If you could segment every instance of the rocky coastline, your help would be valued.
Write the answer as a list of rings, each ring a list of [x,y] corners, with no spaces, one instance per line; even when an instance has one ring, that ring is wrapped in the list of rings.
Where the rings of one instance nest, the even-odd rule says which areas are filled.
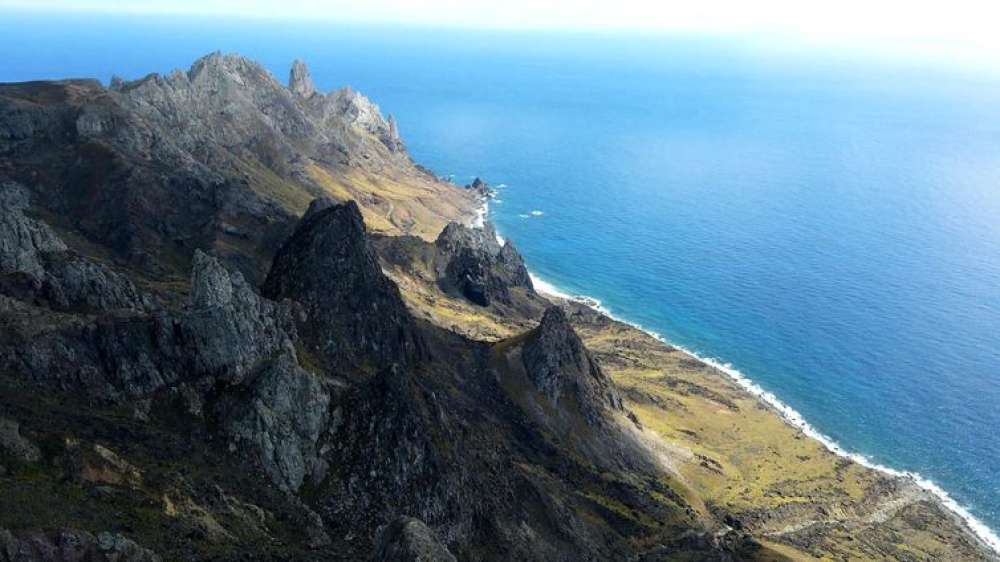
[[[491,192],[482,179],[463,190],[412,162],[395,121],[351,88],[320,93],[302,60],[293,63],[286,83],[245,57],[212,53],[194,62],[188,70],[101,85],[92,80],[0,84],[0,562],[207,560],[546,560],[788,560],[811,559],[991,560],[997,558],[936,498],[912,483],[835,455],[713,366],[582,303],[541,294],[512,240],[501,243],[480,208]]]

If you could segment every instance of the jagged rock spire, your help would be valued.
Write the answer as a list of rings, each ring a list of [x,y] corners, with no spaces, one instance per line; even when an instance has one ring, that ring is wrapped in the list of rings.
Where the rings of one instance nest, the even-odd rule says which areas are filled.
[[[333,205],[327,200],[319,199],[313,203],[294,233],[277,253],[262,290],[265,295],[276,300],[288,298],[300,302],[307,313],[309,326],[304,332],[313,350],[338,367],[347,365],[381,368],[396,363],[408,363],[419,355],[422,345],[396,285],[386,277],[368,243],[360,210],[354,201]]]
[[[610,380],[586,348],[570,324],[562,308],[554,306],[547,309],[538,327],[530,333],[525,342],[522,355],[525,370],[537,389],[554,403],[558,403],[567,398],[579,405],[582,414],[590,423],[595,423],[609,410],[623,411],[624,407],[621,399]]]
[[[510,303],[510,287],[522,287],[533,292],[532,282],[521,256],[509,241],[503,246],[499,243],[493,225],[488,222],[481,229],[450,222],[434,242],[447,259],[444,269],[439,274],[439,286],[447,292],[456,292],[478,305],[487,306],[496,301]]]
[[[316,90],[308,68],[302,60],[296,59],[291,67],[289,79],[289,89],[295,94],[304,98],[309,98],[316,94]]]

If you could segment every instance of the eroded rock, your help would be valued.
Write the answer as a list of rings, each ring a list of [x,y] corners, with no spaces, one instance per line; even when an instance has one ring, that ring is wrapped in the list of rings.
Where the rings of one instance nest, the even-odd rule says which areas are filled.
[[[0,451],[9,455],[22,462],[26,462],[30,463],[39,461],[41,458],[41,450],[30,440],[21,435],[19,422],[5,418],[0,418]]]
[[[230,395],[221,402],[223,429],[231,443],[230,448],[261,466],[273,482],[285,491],[297,491],[318,462],[317,442],[327,423],[330,396],[319,377],[299,367],[294,350],[290,346],[263,366],[240,386],[231,390]]]
[[[487,306],[496,301],[511,304],[510,287],[521,287],[533,292],[531,279],[523,260],[509,240],[501,246],[492,223],[487,223],[482,229],[469,227],[452,222],[447,225],[434,243],[444,255],[445,263],[438,282],[443,290],[458,293],[475,304]]]
[[[525,371],[538,390],[554,403],[573,401],[578,404],[581,412],[590,423],[597,423],[609,410],[624,411],[622,400],[611,381],[588,351],[568,321],[563,310],[556,305],[547,309],[539,326],[528,335],[523,346],[522,357]]]
[[[376,562],[456,562],[456,559],[440,541],[436,534],[420,520],[409,517],[401,517],[379,530],[377,541],[377,553],[375,558]]]
[[[100,533],[96,536],[88,532],[74,529],[59,529],[48,531],[20,531],[16,532],[0,529],[0,562],[157,562],[161,560],[158,555],[120,534],[105,532]]]
[[[352,201],[308,213],[289,240],[279,250],[261,291],[271,299],[292,299],[302,304],[308,317],[303,333],[304,340],[333,366],[344,364],[380,368],[395,363],[411,363],[422,353],[422,344],[396,285],[384,275],[368,243],[361,214],[356,204]]]

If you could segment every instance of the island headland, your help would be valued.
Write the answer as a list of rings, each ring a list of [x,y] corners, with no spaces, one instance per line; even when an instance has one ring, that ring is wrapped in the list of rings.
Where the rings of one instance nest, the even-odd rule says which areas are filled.
[[[722,370],[588,305],[539,291],[513,241],[500,242],[481,209],[490,189],[481,181],[464,189],[441,180],[411,160],[397,124],[365,96],[349,88],[318,92],[304,63],[296,60],[285,83],[243,56],[212,53],[187,70],[110,83],[81,79],[0,85],[0,543],[0,561],[309,560],[798,560],[803,559],[996,560],[996,552],[954,511],[915,480],[872,468],[833,452]]]

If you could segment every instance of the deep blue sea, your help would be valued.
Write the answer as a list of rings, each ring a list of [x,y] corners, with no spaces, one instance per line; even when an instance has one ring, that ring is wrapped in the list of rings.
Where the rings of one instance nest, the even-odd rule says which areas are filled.
[[[815,428],[845,448],[881,464],[929,478],[991,528],[1000,530],[1000,77],[987,71],[762,43],[758,39],[477,32],[198,19],[41,16],[0,12],[0,81],[76,76],[137,78],[150,71],[166,72],[212,50],[237,51],[259,60],[283,80],[294,57],[306,59],[321,89],[353,85],[396,116],[414,159],[464,184],[477,175],[502,188],[490,214],[504,236],[514,239],[536,275],[568,293],[591,296],[616,315],[652,330],[700,355],[728,363],[797,411]]]

